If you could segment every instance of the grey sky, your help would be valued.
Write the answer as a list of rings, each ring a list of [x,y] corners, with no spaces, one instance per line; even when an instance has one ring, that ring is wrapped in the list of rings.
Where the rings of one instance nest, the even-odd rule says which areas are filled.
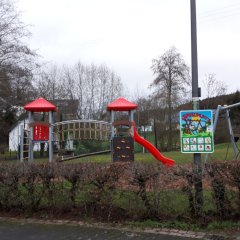
[[[17,6],[22,12],[23,21],[27,24],[31,25],[30,30],[33,34],[29,42],[31,47],[39,50],[39,54],[43,56],[45,61],[49,61],[58,64],[73,64],[80,60],[83,63],[105,64],[114,70],[121,76],[123,84],[132,92],[137,88],[147,92],[147,88],[154,78],[150,68],[152,59],[158,57],[172,46],[176,47],[180,52],[189,66],[191,62],[190,29],[190,0],[18,0]],[[240,89],[240,0],[196,0],[197,6],[199,83],[207,73],[215,73],[218,80],[223,81],[228,85],[228,92],[233,92]]]

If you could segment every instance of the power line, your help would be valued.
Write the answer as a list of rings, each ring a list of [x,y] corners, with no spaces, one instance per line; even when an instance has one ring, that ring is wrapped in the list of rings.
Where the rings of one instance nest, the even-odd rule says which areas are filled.
[[[201,17],[209,16],[216,14],[223,13],[238,9],[240,8],[240,5],[238,1],[238,4],[234,4],[219,8],[214,9],[201,12],[198,15]]]
[[[210,18],[204,18],[206,19],[202,18],[203,19],[199,18],[199,22],[200,24],[206,22],[211,22],[209,21],[213,22],[217,22],[218,20],[218,22],[223,20],[227,18],[234,17],[239,15],[240,17],[240,10],[238,13],[234,14],[229,14],[218,16],[217,15],[209,17]]]
[[[227,11],[219,13],[217,13],[209,15],[203,16],[201,17],[200,15],[200,19],[211,18],[211,17],[220,16],[218,17],[225,16],[231,16],[238,15],[240,12],[240,5],[238,9],[235,9],[231,11]]]
[[[199,23],[201,23],[207,21],[221,20],[227,18],[236,16],[240,15],[240,4],[238,3],[239,4],[234,4],[230,5],[220,8],[218,8],[202,12],[199,15]]]

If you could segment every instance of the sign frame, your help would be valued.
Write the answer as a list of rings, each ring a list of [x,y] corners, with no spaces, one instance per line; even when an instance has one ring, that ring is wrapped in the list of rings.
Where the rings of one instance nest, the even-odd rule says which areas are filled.
[[[180,143],[182,153],[214,153],[214,142],[213,119],[213,110],[184,110],[180,112],[179,116],[180,120]]]

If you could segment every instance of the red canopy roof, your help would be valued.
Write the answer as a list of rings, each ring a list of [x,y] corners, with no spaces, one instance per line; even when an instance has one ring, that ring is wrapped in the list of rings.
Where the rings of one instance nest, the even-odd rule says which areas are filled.
[[[25,105],[24,108],[25,110],[35,112],[43,112],[56,111],[56,106],[49,102],[43,98],[39,98]]]
[[[118,99],[109,104],[108,103],[107,110],[110,111],[112,110],[117,111],[127,111],[135,109],[139,106],[138,105],[130,102],[124,98],[118,98]]]

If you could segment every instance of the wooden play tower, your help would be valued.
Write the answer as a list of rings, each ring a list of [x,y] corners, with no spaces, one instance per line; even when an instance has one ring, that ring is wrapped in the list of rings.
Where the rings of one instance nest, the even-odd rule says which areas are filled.
[[[118,99],[107,105],[107,110],[110,111],[111,119],[111,146],[112,160],[113,162],[120,161],[134,161],[134,141],[132,125],[133,121],[134,121],[133,116],[135,109],[139,106],[136,104],[132,103],[127,100],[123,98],[118,98]],[[124,112],[128,112],[128,118],[127,120],[123,120],[115,121],[115,112]]]

